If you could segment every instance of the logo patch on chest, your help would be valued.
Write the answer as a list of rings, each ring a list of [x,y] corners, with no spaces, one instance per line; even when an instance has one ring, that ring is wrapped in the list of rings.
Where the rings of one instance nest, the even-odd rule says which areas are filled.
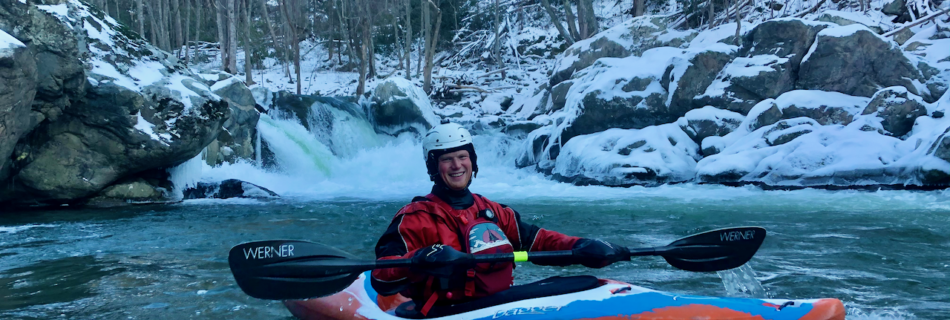
[[[511,246],[508,239],[499,227],[493,223],[486,223],[488,222],[475,225],[470,229],[468,237],[469,253],[475,253],[494,248],[507,245]]]

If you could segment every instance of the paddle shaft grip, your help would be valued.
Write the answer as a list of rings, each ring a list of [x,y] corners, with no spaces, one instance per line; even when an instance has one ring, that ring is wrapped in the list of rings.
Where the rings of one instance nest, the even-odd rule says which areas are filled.
[[[516,253],[502,253],[500,254],[475,254],[472,263],[515,262]],[[532,261],[538,259],[546,259],[569,258],[573,256],[573,251],[544,251],[542,252],[527,252],[527,261]],[[411,267],[412,263],[411,259],[394,259],[392,260],[376,260],[373,269],[390,268]],[[519,254],[523,254],[523,252],[519,252]]]

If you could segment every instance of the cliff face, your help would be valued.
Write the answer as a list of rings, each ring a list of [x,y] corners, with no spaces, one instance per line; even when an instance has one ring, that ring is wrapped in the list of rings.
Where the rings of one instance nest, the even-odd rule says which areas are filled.
[[[158,50],[112,19],[76,0],[48,1],[35,6],[11,0],[0,3],[0,27],[20,43],[12,49],[0,49],[0,77],[11,80],[0,85],[0,99],[8,104],[0,105],[0,122],[6,125],[0,133],[0,159],[4,159],[0,182],[0,202],[27,204],[72,203],[93,197],[111,185],[136,180],[138,176],[154,176],[151,172],[174,166],[194,157],[219,136],[223,125],[230,117],[229,102],[212,92],[209,85],[186,69],[167,53]],[[152,183],[152,189],[166,191],[158,187],[163,183]]]

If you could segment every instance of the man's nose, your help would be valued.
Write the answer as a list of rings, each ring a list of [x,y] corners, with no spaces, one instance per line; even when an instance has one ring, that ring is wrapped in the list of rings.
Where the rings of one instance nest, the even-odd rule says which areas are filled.
[[[456,169],[461,167],[461,160],[459,159],[453,159],[451,165],[453,169]]]

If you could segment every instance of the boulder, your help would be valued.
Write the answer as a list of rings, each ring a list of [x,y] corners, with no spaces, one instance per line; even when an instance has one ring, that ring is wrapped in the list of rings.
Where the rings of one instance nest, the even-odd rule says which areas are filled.
[[[863,25],[872,31],[877,34],[882,34],[883,30],[878,26],[876,22],[869,19],[865,15],[848,12],[832,10],[828,10],[821,13],[817,21],[832,23],[841,26],[846,26],[856,24]]]
[[[833,91],[855,96],[871,97],[880,87],[903,86],[912,93],[919,94],[915,82],[921,80],[921,73],[907,58],[896,44],[877,35],[861,25],[854,25],[826,29],[819,32],[817,40],[802,63],[796,87],[801,89]]]
[[[699,109],[695,109],[687,112],[685,116],[678,119],[676,123],[694,142],[699,143],[708,137],[715,136],[723,136],[735,130],[741,124],[745,117],[737,113],[719,109],[709,106]]]
[[[777,19],[764,22],[758,25],[745,35],[739,56],[748,57],[759,55],[772,55],[782,58],[788,58],[792,73],[797,75],[799,66],[803,58],[812,46],[816,36],[819,32],[832,25],[825,23],[820,23],[797,19]]]
[[[668,23],[672,22],[670,16],[654,16],[646,15],[628,20],[582,41],[577,42],[566,50],[555,63],[554,70],[549,82],[552,87],[562,82],[572,78],[574,73],[593,65],[598,59],[607,57],[614,58],[623,58],[633,55],[637,56],[650,49],[661,47],[684,47],[696,36],[696,32],[691,30],[686,32],[674,30],[668,30]]]
[[[882,128],[886,131],[888,135],[899,137],[906,135],[913,128],[916,118],[928,114],[927,108],[925,102],[918,96],[912,94],[902,87],[890,87],[878,91],[872,98],[870,102],[861,114],[864,115],[872,115],[881,119]]]
[[[0,5],[0,30],[6,30],[14,37],[28,45],[29,54],[35,62],[36,70],[36,93],[33,100],[31,117],[28,128],[33,128],[40,122],[46,120],[55,121],[73,101],[80,100],[85,93],[86,77],[79,55],[88,50],[85,44],[85,33],[82,29],[82,20],[78,21],[78,30],[72,25],[65,23],[66,18],[46,10],[39,10],[35,5],[28,5],[19,1],[2,1]],[[54,7],[61,8],[70,4],[58,4]]]
[[[675,118],[681,117],[690,110],[705,106],[707,101],[701,98],[697,100],[697,96],[702,96],[724,68],[736,55],[736,47],[729,45],[718,43],[698,51],[693,51],[681,56],[674,57],[668,77],[664,77],[665,86],[670,92],[666,103],[669,115]]]
[[[640,129],[610,129],[603,132],[576,137],[563,146],[552,173],[556,180],[581,185],[630,186],[635,185],[646,185],[651,186],[693,180],[695,163],[699,159],[698,146],[674,123]]]
[[[227,105],[184,66],[169,60],[169,55],[151,46],[97,11],[76,0],[69,0],[60,5],[36,7],[32,10],[17,11],[18,1],[0,3],[4,11],[0,20],[24,22],[26,26],[14,28],[29,45],[37,65],[39,84],[33,104],[36,128],[20,140],[14,151],[12,181],[0,187],[0,201],[58,203],[72,202],[94,195],[119,180],[135,173],[174,166],[194,157],[220,134],[222,125],[230,115]]]
[[[27,48],[24,44],[0,29],[0,181],[4,181],[10,175],[10,157],[18,140],[32,130],[31,123],[31,104],[36,91],[37,78],[36,64]]]
[[[833,92],[828,92],[812,90],[794,90],[781,95],[777,98],[764,100],[755,106],[749,114],[752,119],[750,129],[753,130],[779,122],[779,120],[806,117],[814,120],[821,125],[839,124],[848,125],[867,105],[869,98],[855,97]]]
[[[213,199],[245,198],[266,199],[273,199],[281,197],[274,192],[258,185],[235,179],[229,179],[218,182],[198,182],[195,187],[185,189],[183,192],[184,200],[197,199],[204,199],[208,198]]]
[[[902,23],[912,21],[913,19],[907,7],[905,0],[893,0],[888,2],[882,7],[881,12],[887,15],[897,16],[891,22],[898,23]]]
[[[603,131],[610,128],[635,129],[672,122],[682,115],[673,113],[664,105],[668,94],[660,82],[667,66],[656,61],[669,61],[670,57],[682,51],[672,48],[658,48],[644,52],[643,57],[633,56],[621,59],[613,58],[605,58],[576,74],[566,100],[565,106],[562,112],[567,119],[561,127],[560,141],[567,143],[572,137]]]
[[[169,188],[157,186],[142,178],[135,178],[125,181],[121,181],[106,188],[97,195],[84,203],[85,206],[92,207],[115,207],[126,206],[136,204],[150,204],[176,202],[177,200],[172,198]]]
[[[775,146],[787,143],[805,134],[813,132],[814,127],[820,126],[820,124],[813,119],[801,117],[803,118],[795,118],[786,120],[782,120],[778,122],[764,133],[766,143],[770,146]]]
[[[256,129],[260,114],[255,108],[256,102],[252,92],[236,76],[218,82],[211,86],[212,91],[228,103],[231,115],[224,123],[224,129],[213,142],[208,146],[205,157],[206,162],[212,166],[227,162],[234,163],[240,159],[247,160],[255,160],[255,153]]]
[[[702,103],[746,115],[756,103],[768,98],[775,98],[784,93],[794,89],[794,76],[790,59],[771,55],[756,55],[758,56],[736,58],[723,68],[714,81],[698,99]]]
[[[377,132],[395,136],[405,132],[411,132],[420,137],[429,129],[440,122],[439,118],[434,113],[430,101],[423,90],[411,82],[399,77],[390,77],[379,84],[373,92],[371,97],[363,104],[369,111],[370,117],[375,126]]]

